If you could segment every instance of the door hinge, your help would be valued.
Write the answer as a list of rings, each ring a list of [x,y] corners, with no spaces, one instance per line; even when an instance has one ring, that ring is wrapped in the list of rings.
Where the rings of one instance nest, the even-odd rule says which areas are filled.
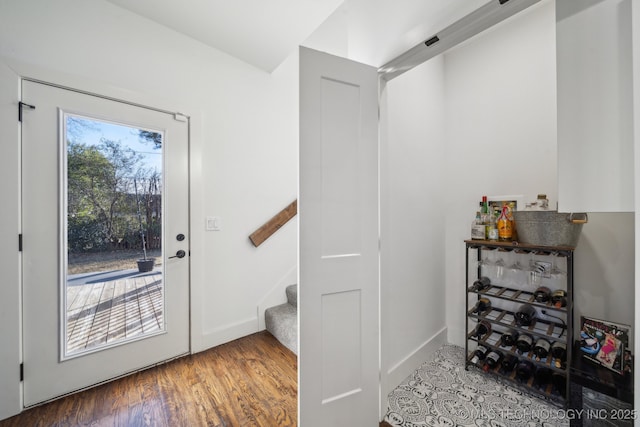
[[[19,252],[22,252],[23,248],[23,241],[22,234],[19,234],[18,239]]]
[[[19,122],[22,122],[22,116],[23,108],[25,107],[31,110],[35,110],[36,107],[33,105],[28,104],[20,101],[18,104],[18,118]]]
[[[21,382],[24,381],[24,365],[22,362],[20,365],[20,380]]]

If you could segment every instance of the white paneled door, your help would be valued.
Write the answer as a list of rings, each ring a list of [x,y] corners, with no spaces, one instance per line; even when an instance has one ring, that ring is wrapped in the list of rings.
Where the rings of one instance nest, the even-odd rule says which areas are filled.
[[[300,186],[299,190],[300,258],[300,356],[299,373],[300,425],[307,427],[331,425],[336,426],[374,426],[378,424],[379,404],[379,314],[378,134],[378,81],[376,68],[301,47],[300,54]]]
[[[22,198],[24,403],[26,407],[72,392],[187,353],[189,349],[188,121],[186,117],[31,81],[22,81]]]

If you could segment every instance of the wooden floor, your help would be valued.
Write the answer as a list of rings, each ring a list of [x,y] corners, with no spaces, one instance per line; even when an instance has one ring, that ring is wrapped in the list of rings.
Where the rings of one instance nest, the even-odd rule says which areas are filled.
[[[297,426],[297,357],[267,332],[263,331],[192,356],[188,356],[53,402],[26,411],[19,415],[0,422],[0,427],[49,426],[113,426],[198,427]]]
[[[159,269],[146,273],[139,273],[135,270],[114,271],[107,279],[94,278],[91,274],[87,279],[73,279],[67,286],[67,350],[69,354],[107,344],[111,344],[119,340],[134,338],[141,335],[160,331],[164,326],[163,313],[162,273]]]

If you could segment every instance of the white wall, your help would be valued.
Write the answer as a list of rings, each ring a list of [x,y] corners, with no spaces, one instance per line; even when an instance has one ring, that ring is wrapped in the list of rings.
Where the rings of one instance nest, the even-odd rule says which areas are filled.
[[[633,93],[631,0],[586,1],[556,0],[557,26],[558,121],[559,201],[559,210],[563,212],[579,211],[598,212],[630,212],[634,210],[633,178],[634,174],[633,155]]]
[[[444,70],[442,57],[438,57],[387,83],[383,91],[381,141],[381,315],[382,387],[383,409],[386,409],[386,396],[425,359],[426,355],[438,348],[446,340],[445,297],[445,211],[443,204],[446,188],[444,156]]]
[[[446,168],[448,172],[445,180],[446,192],[442,206],[446,213],[446,289],[448,338],[451,343],[464,345],[464,260],[465,252],[463,240],[470,238],[470,225],[482,195],[523,195],[525,200],[534,200],[537,193],[546,193],[554,205],[557,199],[556,140],[555,16],[553,2],[546,1],[534,6],[444,54],[445,58],[445,92]]]
[[[276,286],[284,286],[295,281],[297,228],[295,218],[256,250],[248,240],[248,235],[297,197],[297,54],[270,75],[107,2],[98,0],[63,0],[47,1],[29,0],[19,2],[0,1],[0,56],[22,72],[47,80],[64,80],[65,84],[185,113],[192,116],[191,159],[192,217],[192,349],[198,351],[258,330],[257,308],[260,300]],[[222,217],[222,231],[204,232],[205,215],[216,215]],[[12,192],[17,183],[17,175],[13,172],[3,175],[3,194]],[[0,135],[8,143],[16,137],[3,127]],[[16,234],[15,225],[3,221],[1,227],[10,227],[9,234]],[[15,306],[19,301],[3,298],[0,303]],[[15,195],[7,204],[16,205]],[[9,249],[3,246],[2,259]]]

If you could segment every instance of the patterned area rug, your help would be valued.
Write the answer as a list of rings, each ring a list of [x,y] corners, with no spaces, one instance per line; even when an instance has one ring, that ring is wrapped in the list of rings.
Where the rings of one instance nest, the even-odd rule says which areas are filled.
[[[464,368],[464,349],[458,346],[446,345],[441,348],[388,396],[389,408],[384,420],[393,426],[400,427],[420,427],[424,426],[451,427],[471,426],[476,427],[544,427],[569,426],[566,412],[547,403],[540,399],[530,396],[507,384],[503,384],[494,379],[472,369],[467,372]]]

